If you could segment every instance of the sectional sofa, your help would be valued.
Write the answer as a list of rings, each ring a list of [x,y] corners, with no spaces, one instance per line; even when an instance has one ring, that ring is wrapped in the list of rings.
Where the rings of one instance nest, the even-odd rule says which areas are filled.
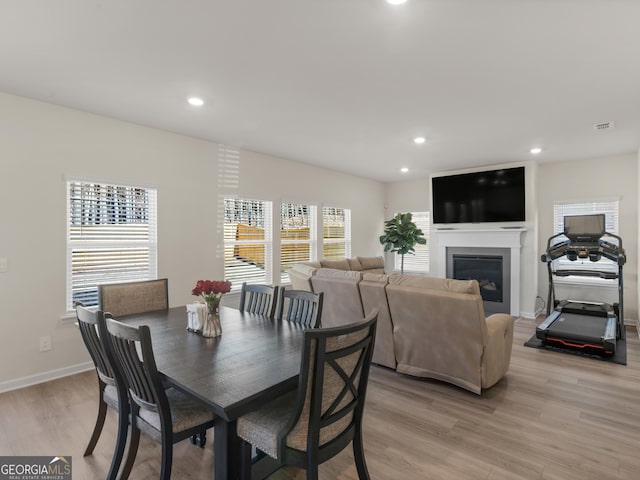
[[[477,394],[497,383],[505,374],[509,367],[513,337],[514,318],[506,314],[495,314],[485,318],[478,282],[474,280],[467,281],[408,275],[385,275],[380,269],[354,270],[343,270],[310,265],[296,265],[290,273],[293,288],[324,292],[322,325],[326,327],[335,326],[360,320],[373,308],[379,308],[376,342],[372,362],[412,376],[436,379],[454,384]]]

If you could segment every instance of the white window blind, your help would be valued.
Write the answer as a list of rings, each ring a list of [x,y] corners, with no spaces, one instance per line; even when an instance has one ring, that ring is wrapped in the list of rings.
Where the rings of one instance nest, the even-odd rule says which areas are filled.
[[[328,259],[335,260],[347,258],[351,256],[351,211],[348,209],[329,207],[323,207],[323,259]]]
[[[67,181],[67,292],[66,309],[73,310],[74,302],[79,301],[88,306],[98,305],[98,285],[104,283],[116,283],[130,281],[157,279],[157,193],[155,189],[74,181]]]
[[[281,231],[281,256],[280,260],[281,278],[281,284],[290,283],[289,276],[287,270],[294,264],[311,260],[317,258],[316,245],[316,236],[317,210],[316,206],[290,203],[281,203],[280,225]]]
[[[426,245],[415,245],[415,254],[408,254],[404,255],[404,273],[428,273],[430,269],[430,253],[429,249],[430,241],[430,212],[412,212],[412,220],[418,228],[422,230],[424,236],[427,241]],[[396,253],[394,255],[394,269],[400,272],[401,266],[401,256]]]
[[[232,290],[239,290],[243,282],[250,284],[266,284],[271,283],[272,260],[272,202],[246,199],[224,198],[224,256],[225,280],[232,282]]]
[[[558,202],[554,203],[554,234],[562,233],[564,230],[564,217],[576,215],[605,214],[605,229],[606,231],[617,235],[619,230],[619,200],[608,200],[600,200],[577,202]],[[613,261],[603,258],[598,262],[592,262],[587,259],[579,259],[575,261],[570,261],[565,257],[554,260],[555,268],[559,269],[586,270],[616,270],[616,265]],[[566,237],[562,236],[557,239],[556,243],[566,240]]]

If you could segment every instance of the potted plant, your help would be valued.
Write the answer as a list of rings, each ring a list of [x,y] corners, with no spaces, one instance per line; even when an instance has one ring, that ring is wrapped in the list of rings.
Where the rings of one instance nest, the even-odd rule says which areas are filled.
[[[401,273],[404,273],[404,255],[408,253],[414,253],[416,244],[426,245],[426,240],[421,229],[420,230],[414,222],[412,222],[412,213],[399,213],[393,218],[385,222],[384,234],[379,237],[379,241],[384,247],[385,252],[391,251],[401,255]]]

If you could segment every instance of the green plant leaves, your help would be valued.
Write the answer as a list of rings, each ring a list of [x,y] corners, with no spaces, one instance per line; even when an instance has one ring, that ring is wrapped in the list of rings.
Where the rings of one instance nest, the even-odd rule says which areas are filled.
[[[412,214],[410,213],[399,213],[392,219],[385,222],[384,234],[379,237],[379,241],[384,247],[385,252],[391,251],[403,255],[415,252],[415,245],[419,243],[423,245],[427,243],[422,231],[416,224],[412,222]]]

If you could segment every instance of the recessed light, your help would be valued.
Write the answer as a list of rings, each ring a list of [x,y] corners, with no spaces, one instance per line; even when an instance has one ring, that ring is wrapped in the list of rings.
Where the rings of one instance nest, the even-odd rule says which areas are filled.
[[[387,2],[388,3],[394,5],[399,5],[405,3],[406,3],[407,0],[386,0]]]
[[[425,143],[426,139],[425,137],[417,137],[413,139],[416,144],[421,144]]]
[[[406,167],[402,167],[401,170],[402,173],[406,173],[410,170]]]
[[[542,148],[538,147],[535,147],[530,149],[530,153],[536,155],[541,153],[542,152]]]
[[[204,100],[198,97],[192,97],[188,98],[188,103],[194,106],[200,106],[204,105]]]

